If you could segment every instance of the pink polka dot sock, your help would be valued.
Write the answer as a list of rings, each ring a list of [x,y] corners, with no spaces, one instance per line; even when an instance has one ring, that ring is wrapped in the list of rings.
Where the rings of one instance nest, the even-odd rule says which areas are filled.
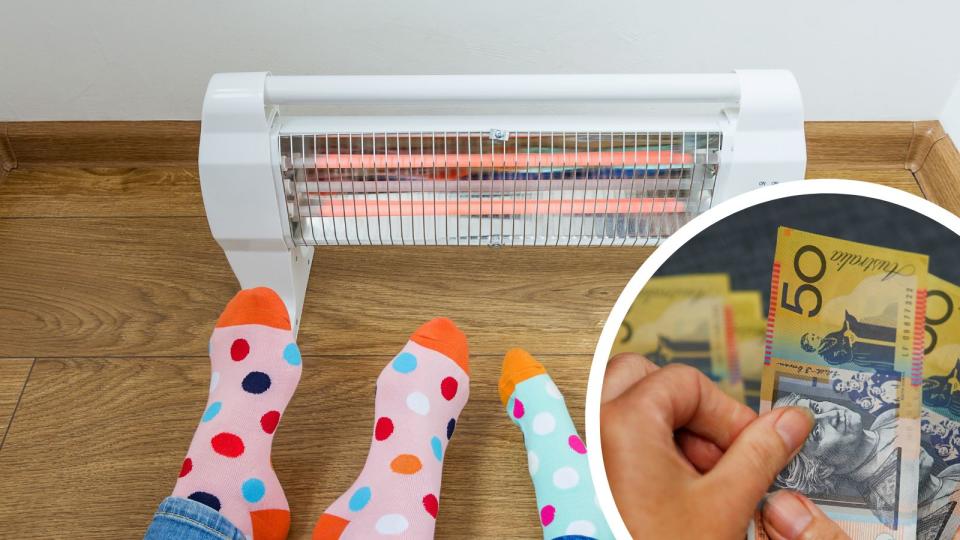
[[[265,287],[241,291],[231,300],[218,320],[210,342],[212,371],[209,397],[181,470],[172,495],[194,500],[217,510],[251,540],[286,539],[290,520],[288,503],[270,462],[272,441],[282,415],[298,384],[301,373],[301,356],[294,339],[285,305],[275,292]]]
[[[313,540],[392,538],[432,539],[438,512],[443,459],[460,413],[467,401],[469,392],[469,372],[467,342],[461,331],[448,319],[436,318],[419,327],[399,354],[395,356],[378,377],[375,404],[375,419],[370,449],[363,469],[352,486],[333,503],[319,519],[313,532]]]

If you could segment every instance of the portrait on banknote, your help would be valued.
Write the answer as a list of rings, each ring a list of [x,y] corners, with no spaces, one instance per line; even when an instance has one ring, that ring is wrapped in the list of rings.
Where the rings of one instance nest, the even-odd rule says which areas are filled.
[[[896,528],[898,519],[901,449],[897,439],[898,418],[896,401],[885,407],[866,409],[860,405],[859,398],[875,393],[880,386],[888,383],[899,384],[896,375],[890,373],[890,378],[862,377],[862,373],[834,368],[801,367],[798,363],[792,370],[789,362],[784,362],[786,369],[777,371],[773,379],[774,407],[795,406],[810,409],[816,421],[813,430],[797,456],[776,478],[773,489],[787,488],[803,492],[817,503],[854,510],[868,511],[887,527]]]
[[[960,485],[960,423],[925,408],[921,414],[921,450],[919,464],[918,526],[917,531],[918,539],[941,538],[945,530],[956,530],[958,518],[954,516],[957,505],[955,494]]]

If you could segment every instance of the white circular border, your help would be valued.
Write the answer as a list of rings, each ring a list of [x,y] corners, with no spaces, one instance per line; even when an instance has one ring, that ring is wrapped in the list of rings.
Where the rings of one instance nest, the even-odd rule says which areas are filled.
[[[585,412],[585,426],[587,438],[589,465],[600,507],[617,539],[632,538],[617,510],[606,475],[603,461],[599,428],[600,397],[606,365],[621,323],[636,297],[653,274],[682,246],[692,238],[715,223],[739,211],[765,202],[798,195],[825,194],[856,195],[884,201],[913,210],[941,224],[960,236],[960,217],[924,199],[897,189],[861,181],[831,180],[793,181],[753,190],[721,203],[693,219],[665,240],[643,263],[624,288],[606,321],[595,352],[588,382]]]

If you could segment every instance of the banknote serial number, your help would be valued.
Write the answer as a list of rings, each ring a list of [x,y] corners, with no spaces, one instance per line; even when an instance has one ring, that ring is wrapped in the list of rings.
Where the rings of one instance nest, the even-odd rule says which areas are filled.
[[[781,307],[802,316],[804,313],[803,298],[812,298],[815,303],[813,307],[807,310],[806,314],[809,318],[816,316],[822,308],[822,295],[820,289],[815,285],[825,274],[827,266],[825,254],[816,246],[808,244],[800,247],[795,253],[793,263],[795,273],[804,283],[794,288],[792,298],[790,294],[791,285],[784,280],[782,285],[781,300]],[[810,253],[816,256],[818,263],[815,272],[809,273],[800,266],[800,258],[806,253]]]

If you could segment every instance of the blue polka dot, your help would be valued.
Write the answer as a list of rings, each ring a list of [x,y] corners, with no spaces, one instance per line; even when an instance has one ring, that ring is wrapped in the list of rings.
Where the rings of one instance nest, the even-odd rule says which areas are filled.
[[[434,436],[431,440],[431,447],[434,455],[438,461],[442,461],[443,455],[443,451],[441,442],[438,437]]]
[[[302,360],[300,351],[298,347],[295,343],[290,343],[284,348],[283,355],[284,358],[287,363],[294,366],[300,365]]]
[[[454,419],[450,419],[447,425],[446,432],[447,430],[447,440],[451,439],[455,429],[456,425],[456,420]]]
[[[395,357],[392,366],[397,372],[406,374],[416,369],[417,365],[417,359],[413,354],[406,352],[402,352]]]
[[[259,478],[251,478],[245,481],[244,481],[241,488],[244,499],[248,502],[253,503],[259,502],[265,496],[265,485]]]
[[[242,387],[246,392],[254,394],[260,394],[268,390],[271,385],[271,379],[266,373],[255,371],[245,376],[242,382]]]
[[[211,404],[205,411],[202,416],[201,421],[204,422],[208,422],[214,418],[218,415],[222,408],[222,402],[218,401]]]
[[[370,501],[372,493],[370,488],[365,486],[358,489],[350,498],[348,505],[350,511],[355,512],[362,510]]]

